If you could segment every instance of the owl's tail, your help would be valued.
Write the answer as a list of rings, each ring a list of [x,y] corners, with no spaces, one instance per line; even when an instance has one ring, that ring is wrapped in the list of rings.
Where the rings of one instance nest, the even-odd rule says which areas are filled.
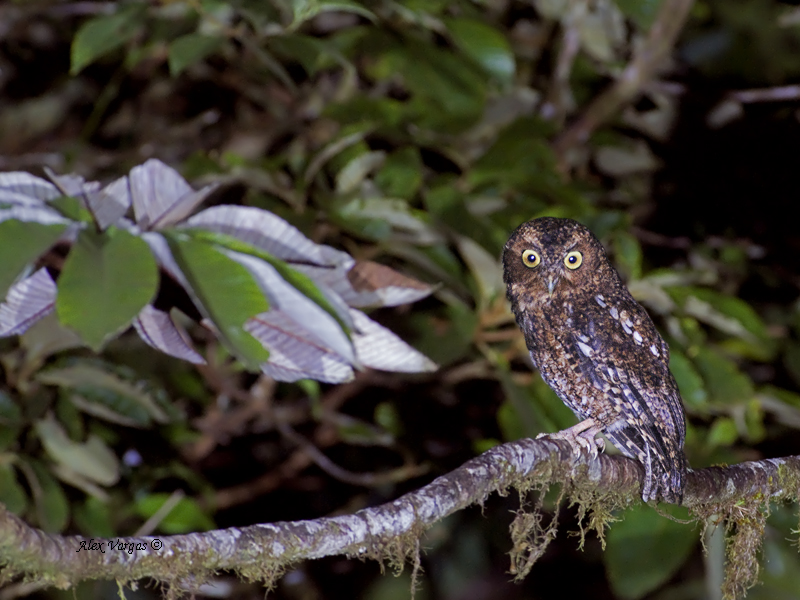
[[[683,449],[660,436],[642,435],[641,431],[632,427],[625,427],[613,432],[606,432],[607,436],[624,455],[638,460],[645,468],[645,477],[642,493],[643,501],[660,500],[681,505],[687,476],[688,466]]]

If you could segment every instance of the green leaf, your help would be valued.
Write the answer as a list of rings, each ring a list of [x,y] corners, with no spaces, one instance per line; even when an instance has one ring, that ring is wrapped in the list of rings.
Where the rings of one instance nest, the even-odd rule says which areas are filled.
[[[672,297],[681,305],[686,313],[723,332],[737,337],[746,342],[755,358],[762,360],[770,360],[775,351],[775,344],[768,332],[765,324],[753,308],[739,298],[723,294],[707,288],[691,287],[674,287],[667,290]],[[741,349],[747,351],[746,347]]]
[[[476,123],[482,116],[488,91],[485,73],[475,67],[474,61],[449,49],[443,49],[421,37],[410,35],[400,41],[395,37],[386,35],[373,28],[371,34],[361,41],[360,51],[369,53],[375,58],[366,65],[366,75],[377,81],[403,85],[411,96],[401,105],[396,105],[403,120],[423,130],[430,129],[452,133],[462,131]],[[394,118],[388,125],[396,124]]]
[[[289,28],[295,29],[304,22],[313,18],[319,14],[325,12],[347,12],[357,14],[366,18],[374,23],[378,21],[373,13],[357,3],[349,0],[292,0],[291,4],[293,12],[293,20]]]
[[[429,218],[424,211],[414,209],[405,200],[384,198],[356,198],[340,204],[336,207],[335,216],[342,226],[366,238],[380,241],[385,240],[395,235],[410,239],[414,244],[426,244],[438,241],[437,234],[428,222]]]
[[[618,231],[615,236],[613,241],[616,261],[622,273],[627,280],[637,280],[641,278],[642,253],[640,245],[637,239],[629,233],[624,231]]]
[[[338,172],[335,179],[337,195],[349,195],[357,191],[367,176],[382,165],[385,159],[385,152],[381,151],[367,151],[356,156],[347,162]]]
[[[39,373],[36,378],[41,383],[60,386],[67,392],[67,396],[76,407],[89,414],[122,425],[138,427],[149,425],[152,419],[162,424],[168,422],[169,418],[148,393],[142,390],[142,386],[126,381],[114,374],[92,364],[84,363],[64,368],[47,370]]]
[[[513,51],[506,37],[499,31],[479,20],[462,17],[458,18],[446,19],[445,23],[455,43],[461,51],[477,62],[486,71],[504,85],[512,85],[515,72],[515,61]]]
[[[394,436],[398,437],[403,434],[404,429],[402,420],[394,404],[388,401],[379,403],[375,408],[374,413],[374,419],[377,424]]]
[[[506,368],[499,367],[496,372],[503,389],[506,400],[500,408],[498,415],[498,423],[505,439],[511,440],[535,436],[540,433],[555,429],[554,425],[548,420],[528,389],[521,387],[514,382]]]
[[[83,439],[85,436],[85,423],[82,415],[74,403],[70,402],[64,390],[62,389],[55,406],[55,415],[58,422],[65,430],[67,435],[72,439]]]
[[[751,444],[756,444],[762,441],[766,438],[767,433],[764,421],[765,414],[760,401],[757,399],[752,399],[746,406],[744,423],[746,432],[746,441]]]
[[[419,149],[413,146],[409,146],[398,150],[389,155],[381,168],[375,177],[375,182],[387,197],[393,197],[408,200],[413,198],[421,186],[423,179],[422,175],[423,167]]]
[[[18,405],[9,394],[4,391],[0,390],[0,425],[7,426],[19,424],[22,420],[22,413]]]
[[[9,288],[27,265],[32,263],[49,248],[54,244],[67,227],[66,225],[45,225],[34,222],[25,222],[11,219],[0,222],[0,298],[4,298]]]
[[[67,258],[58,281],[58,293],[56,301],[56,311],[61,323],[77,332],[86,344],[98,352],[106,342],[128,327],[135,316],[155,295],[158,283],[158,267],[146,241],[127,232],[112,227],[102,234],[88,228],[80,233]]]
[[[331,50],[323,40],[308,36],[296,34],[289,34],[268,38],[269,47],[277,54],[283,58],[298,62],[310,77],[315,76],[319,69],[329,62]]]
[[[345,333],[350,334],[350,329],[342,319],[311,277],[292,268],[289,264],[266,251],[256,247],[233,236],[209,231],[199,228],[185,228],[192,238],[221,246],[228,249],[260,258],[275,268],[284,280],[327,312],[339,323]]]
[[[529,183],[533,175],[531,171],[536,168],[555,175],[555,158],[547,138],[551,128],[538,118],[525,117],[514,121],[502,130],[495,141],[477,161],[468,176],[471,184],[477,186],[501,181],[511,187],[516,187]],[[518,156],[525,156],[526,161],[519,161]]]
[[[391,98],[380,97],[374,98],[357,95],[347,101],[329,104],[324,110],[323,115],[332,118],[344,125],[356,125],[366,123],[380,123],[383,129],[399,128],[410,111],[405,102]]]
[[[739,438],[738,429],[734,420],[729,417],[718,417],[713,423],[707,434],[706,442],[710,447],[725,446],[730,446]]]
[[[0,503],[6,507],[11,512],[17,515],[21,515],[26,509],[28,502],[28,498],[26,492],[17,479],[15,470],[12,464],[5,462],[0,456]]]
[[[63,216],[74,221],[90,224],[94,225],[94,220],[91,213],[82,201],[75,197],[69,196],[61,196],[49,202],[49,206],[59,212]]]
[[[795,392],[770,385],[766,385],[759,389],[759,396],[764,396],[773,398],[787,405],[796,409],[800,409],[800,394]]]
[[[40,527],[45,531],[54,533],[62,531],[67,525],[69,518],[69,503],[61,485],[57,480],[43,464],[37,461],[30,461],[30,466],[36,478],[36,482],[30,482],[31,488],[35,490],[33,495]]]
[[[796,384],[800,386],[800,345],[796,342],[789,342],[788,346],[784,353],[783,360],[785,366]]]
[[[478,317],[474,309],[454,299],[443,311],[423,313],[412,312],[409,318],[409,324],[414,329],[415,348],[440,365],[448,365],[465,356],[471,349],[473,340],[478,324]]]
[[[269,304],[248,270],[243,266],[226,256],[210,243],[186,236],[168,235],[167,239],[175,259],[186,277],[206,316],[215,324],[226,347],[250,369],[259,370],[259,365],[269,359],[269,353],[259,342],[242,328],[247,320],[269,309]]]
[[[390,447],[394,442],[394,438],[392,434],[380,427],[362,420],[340,413],[331,419],[339,437],[345,444],[369,447],[373,446]]]
[[[705,409],[708,404],[708,395],[704,387],[703,380],[689,359],[681,352],[673,347],[670,350],[670,369],[678,385],[681,396],[684,402],[687,406],[696,410]]]
[[[104,55],[116,49],[121,47],[136,36],[144,22],[146,4],[137,2],[122,7],[116,14],[96,17],[84,23],[78,30],[72,42],[70,75],[76,75],[85,67]]]
[[[469,185],[478,188],[491,186],[517,194],[525,192],[538,196],[540,195],[559,205],[559,210],[564,212],[563,216],[570,216],[567,211],[571,209],[579,208],[585,220],[588,212],[586,201],[578,192],[576,188],[566,185],[556,169],[555,156],[548,138],[552,133],[552,125],[536,117],[523,117],[512,122],[501,131],[492,145],[476,162],[466,178]],[[526,157],[521,162],[518,157]]]
[[[613,524],[606,535],[607,547],[603,555],[609,580],[616,596],[626,600],[635,600],[644,596],[666,582],[688,558],[698,539],[697,531],[692,525],[676,522],[660,515],[648,506],[640,506],[623,512],[619,521]],[[685,519],[688,513],[684,508],[670,511],[677,512]]]
[[[62,351],[83,346],[81,339],[74,331],[65,327],[59,322],[56,314],[52,312],[38,321],[20,337],[21,346],[26,350],[26,367],[34,371],[50,356]]]
[[[20,436],[22,429],[22,425],[19,424],[10,426],[4,424],[4,425],[0,427],[0,452],[2,452],[12,448],[12,445],[16,444]]]
[[[758,584],[747,591],[747,600],[794,600],[800,587],[800,554],[797,549],[796,541],[797,515],[788,508],[772,503],[766,532],[763,538],[763,549],[759,558],[760,569],[758,575]]]
[[[389,67],[394,66],[402,75],[413,96],[408,105],[413,111],[412,118],[420,127],[449,131],[460,131],[474,124],[480,117],[484,109],[487,91],[485,81],[470,62],[455,54],[417,39],[407,39],[405,47],[392,50],[387,55]]]
[[[53,417],[49,416],[45,419],[37,421],[35,425],[36,433],[49,456],[55,461],[71,471],[92,481],[106,486],[115,484],[119,478],[119,464],[116,456],[100,438],[91,434],[85,443],[76,442],[70,439],[62,427]]]
[[[182,36],[174,40],[170,45],[168,58],[170,74],[174,77],[178,75],[187,67],[202,60],[216,51],[226,39],[222,37],[214,37],[197,33],[191,33]]]
[[[16,442],[24,423],[22,417],[22,412],[16,402],[5,392],[0,389],[0,452],[2,452]]]
[[[633,21],[641,30],[648,30],[654,21],[663,0],[615,0],[616,4],[625,16]]]
[[[750,378],[740,370],[736,364],[711,348],[700,347],[694,356],[694,362],[704,379],[712,401],[727,404],[732,404],[746,402],[753,398],[754,393],[753,384]]]
[[[202,510],[196,501],[190,498],[185,497],[180,499],[177,503],[163,519],[159,521],[159,529],[166,534],[177,534],[214,529],[214,523]],[[151,517],[171,498],[171,494],[161,493],[147,495],[136,501],[135,510],[142,518],[147,519]]]
[[[502,386],[506,399],[498,414],[498,423],[506,441],[526,437],[534,437],[540,433],[554,432],[575,424],[575,416],[538,375],[534,375],[530,384],[524,387],[516,383],[505,366],[498,366],[496,374]]]
[[[497,298],[505,295],[506,287],[503,280],[502,266],[499,261],[496,254],[490,253],[470,237],[459,235],[456,241],[460,253],[471,272],[477,287],[477,298],[478,306],[482,308],[488,306]]]
[[[101,500],[93,496],[89,496],[83,503],[75,506],[74,511],[74,519],[76,524],[84,535],[108,538],[112,537],[117,533],[112,523],[112,519],[111,510],[108,503]]]

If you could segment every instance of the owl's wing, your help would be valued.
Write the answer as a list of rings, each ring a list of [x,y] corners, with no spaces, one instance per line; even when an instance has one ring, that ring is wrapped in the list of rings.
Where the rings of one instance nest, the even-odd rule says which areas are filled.
[[[668,368],[666,348],[660,348],[660,356],[648,355],[648,345],[629,344],[622,350],[619,344],[592,329],[593,337],[574,332],[574,341],[579,370],[600,393],[604,410],[608,412],[601,420],[607,424],[604,433],[624,455],[638,460],[645,466],[646,477],[643,495],[646,499],[662,497],[670,501],[680,501],[686,467],[682,448],[685,436],[685,425],[681,399],[675,382]],[[659,336],[653,340],[663,344]]]

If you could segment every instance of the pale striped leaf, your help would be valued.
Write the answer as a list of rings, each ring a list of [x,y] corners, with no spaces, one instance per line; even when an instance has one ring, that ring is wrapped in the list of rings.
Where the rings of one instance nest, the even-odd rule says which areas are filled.
[[[153,232],[144,232],[140,237],[145,240],[156,259],[159,266],[162,269],[177,282],[191,295],[191,288],[184,274],[177,263],[174,257],[167,241],[161,234]],[[192,295],[193,300],[197,299]]]
[[[10,288],[5,301],[0,306],[0,337],[23,334],[34,323],[54,310],[57,288],[45,267],[32,275],[20,281]]]
[[[51,183],[41,178],[32,175],[26,172],[8,172],[6,173],[0,173],[0,202],[8,202],[15,203],[11,198],[19,198],[26,197],[33,200],[44,201],[49,201],[61,196],[59,190]]]
[[[370,261],[356,261],[352,267],[323,268],[307,265],[295,265],[296,269],[306,274],[318,283],[328,287],[343,299],[349,306],[358,307],[394,306],[414,302],[429,295],[432,291],[432,287],[404,275],[386,266]]]
[[[209,208],[188,219],[186,225],[232,236],[267,252],[285,261],[323,266],[348,265],[353,263],[353,259],[347,254],[327,246],[314,243],[288,222],[269,212],[253,207],[223,205]]]
[[[86,207],[92,215],[95,222],[101,231],[114,224],[125,215],[131,205],[127,176],[118,179],[102,189],[99,182],[85,181],[83,177],[74,174],[60,175],[45,167],[46,173],[64,195],[81,199]]]
[[[44,225],[65,224],[71,224],[73,222],[65,218],[58,212],[46,206],[22,205],[13,205],[8,208],[0,209],[0,222],[12,219],[25,222],[36,222]]]
[[[133,326],[142,340],[152,347],[174,357],[196,364],[206,364],[205,359],[193,349],[185,332],[176,325],[170,314],[159,310],[148,304],[140,312],[133,322]]]
[[[284,280],[325,310],[341,323],[346,331],[352,330],[353,325],[347,304],[334,292],[325,286],[316,282],[307,275],[296,270],[297,263],[289,263],[262,249],[229,234],[196,228],[184,228],[193,239],[206,242],[218,247],[249,256],[255,257],[273,266]]]
[[[353,336],[353,341],[358,359],[364,365],[376,369],[395,372],[426,372],[435,371],[438,367],[435,363],[409,345],[392,332],[375,322],[362,312],[351,308],[351,314],[358,330]]]
[[[247,268],[268,300],[271,308],[279,311],[304,329],[315,343],[327,348],[345,362],[351,364],[356,360],[352,344],[336,320],[327,312],[284,280],[274,267],[255,257],[231,251],[225,251],[227,256]]]
[[[214,190],[216,186],[207,186],[195,192],[177,171],[156,159],[150,159],[143,164],[133,168],[129,175],[129,182],[131,199],[137,224],[144,230],[159,229],[173,225],[183,220]]]
[[[0,204],[7,205],[11,207],[40,207],[44,205],[43,201],[41,199],[16,191],[0,188]]]
[[[275,379],[290,382],[302,379],[311,378],[328,383],[339,383],[351,380],[353,376],[353,371],[349,364],[336,354],[319,342],[315,335],[287,314],[280,310],[272,310],[255,316],[245,324],[244,329],[263,344],[270,352],[269,361],[261,366],[263,372]]]

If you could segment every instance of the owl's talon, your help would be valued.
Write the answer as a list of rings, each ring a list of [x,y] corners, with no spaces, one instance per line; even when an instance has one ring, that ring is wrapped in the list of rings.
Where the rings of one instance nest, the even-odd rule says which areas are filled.
[[[536,439],[546,438],[557,440],[564,440],[568,442],[575,453],[581,453],[584,451],[593,459],[597,458],[600,452],[604,451],[605,447],[605,441],[601,438],[596,437],[603,427],[593,419],[589,418],[568,429],[552,433],[543,433],[538,435]]]
[[[587,454],[593,459],[597,458],[598,454],[598,448],[592,439],[580,435],[575,438],[575,440],[581,448],[581,449],[585,449]]]

